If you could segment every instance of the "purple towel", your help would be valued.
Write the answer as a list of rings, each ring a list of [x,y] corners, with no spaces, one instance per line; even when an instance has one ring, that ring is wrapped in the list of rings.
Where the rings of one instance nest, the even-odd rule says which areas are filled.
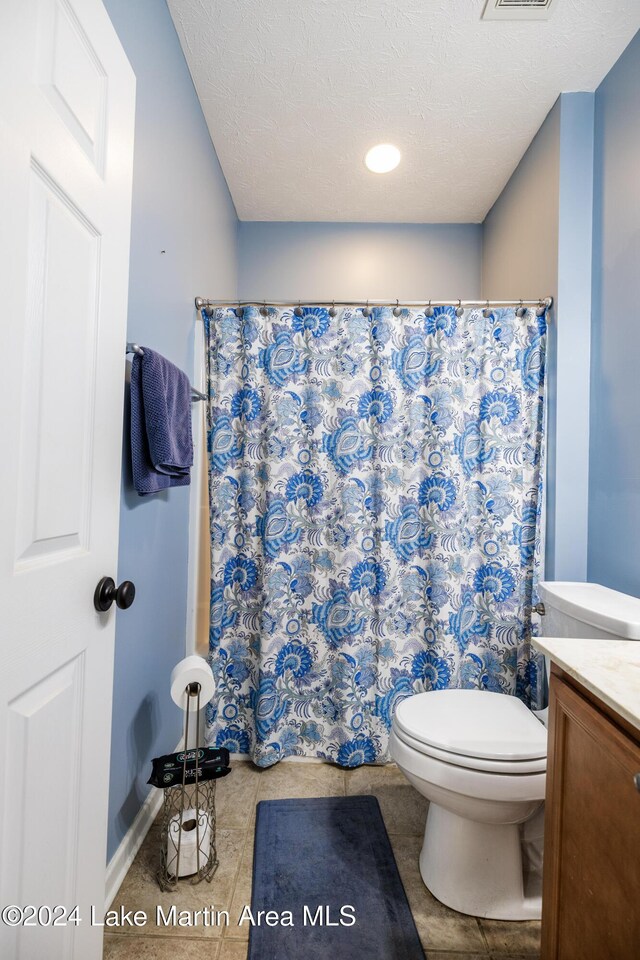
[[[188,377],[178,368],[153,350],[143,347],[144,355],[134,354],[131,373],[131,446],[134,487],[141,496],[154,493],[172,486],[181,486],[190,484],[190,469],[193,463],[193,447],[191,417],[191,389]]]

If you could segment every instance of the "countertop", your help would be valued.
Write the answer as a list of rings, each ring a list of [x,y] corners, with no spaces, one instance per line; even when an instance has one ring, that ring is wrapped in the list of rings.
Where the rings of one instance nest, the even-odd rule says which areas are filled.
[[[609,707],[640,731],[640,641],[621,640],[533,637],[532,641],[534,646]]]

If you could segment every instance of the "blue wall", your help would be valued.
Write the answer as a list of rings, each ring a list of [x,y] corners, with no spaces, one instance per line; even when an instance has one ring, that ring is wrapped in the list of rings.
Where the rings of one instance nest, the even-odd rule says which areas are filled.
[[[640,596],[640,289],[640,32],[597,90],[595,109],[595,170],[593,272],[593,315],[588,570],[589,578],[635,596]]]
[[[550,319],[548,350],[547,508],[545,576],[551,579],[585,580],[587,566],[589,426],[590,302],[593,126],[593,94],[563,93],[544,122],[485,221],[483,239],[482,297],[501,299],[552,295],[555,303]]]
[[[136,74],[137,94],[129,299],[128,338],[157,349],[188,372],[192,370],[195,327],[194,295],[235,298],[237,294],[237,219],[165,1],[161,0],[105,0],[105,5]],[[140,499],[131,488],[126,422],[118,577],[135,581],[138,595],[132,609],[117,614],[109,820],[108,857],[112,856],[148,793],[149,758],[173,748],[179,740],[182,716],[169,697],[169,674],[175,663],[185,655],[189,520],[189,488],[177,488],[160,495]]]
[[[340,299],[383,298],[418,299],[423,297],[473,299],[480,295],[480,278],[482,227],[478,224],[443,224],[244,222],[240,224],[240,273],[239,288],[242,299]]]
[[[562,94],[560,101],[560,165],[558,232],[558,285],[555,312],[556,321],[551,340],[554,351],[550,380],[551,387],[549,417],[552,424],[552,448],[548,468],[553,471],[552,508],[549,513],[548,532],[553,561],[546,576],[559,580],[586,580],[588,544],[591,302],[594,116],[594,93]]]

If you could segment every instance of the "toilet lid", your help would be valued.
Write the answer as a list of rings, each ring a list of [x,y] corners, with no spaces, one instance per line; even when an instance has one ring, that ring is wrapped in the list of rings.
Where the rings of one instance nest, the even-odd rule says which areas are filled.
[[[413,695],[400,703],[395,713],[394,722],[400,730],[416,740],[444,751],[465,756],[501,760],[524,760],[547,757],[547,732],[545,727],[520,700],[512,696],[476,690],[444,690]]]

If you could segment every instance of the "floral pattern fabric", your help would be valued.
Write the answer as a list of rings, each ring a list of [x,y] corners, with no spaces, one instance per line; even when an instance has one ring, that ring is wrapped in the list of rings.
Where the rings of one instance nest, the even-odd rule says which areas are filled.
[[[303,307],[294,309],[220,308],[206,322],[209,391],[208,436],[212,568],[210,642],[216,693],[208,708],[208,741],[251,756],[262,767],[291,755],[317,756],[348,767],[388,760],[388,736],[394,710],[403,699],[419,691],[464,687],[517,695],[530,704],[538,701],[537,664],[530,648],[530,611],[541,550],[542,442],[546,319],[529,310],[519,318],[513,309],[457,311],[448,306],[423,310]]]

